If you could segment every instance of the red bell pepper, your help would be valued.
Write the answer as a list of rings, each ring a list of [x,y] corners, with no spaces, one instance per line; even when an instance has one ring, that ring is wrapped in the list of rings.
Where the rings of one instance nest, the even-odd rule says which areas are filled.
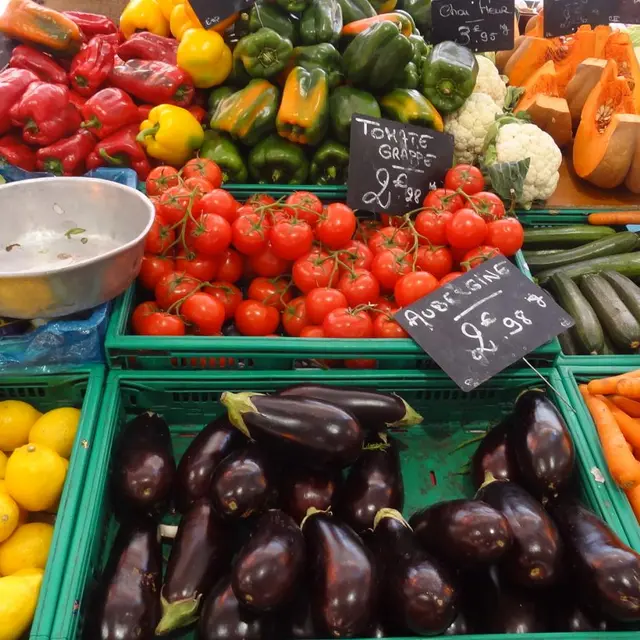
[[[29,144],[35,144],[41,146],[47,146],[72,133],[78,129],[81,123],[81,117],[77,109],[69,100],[70,92],[68,88],[58,85],[38,81],[31,83],[21,98],[10,110],[10,115],[12,123],[23,128],[23,140]]]
[[[26,69],[34,73],[42,81],[66,85],[68,84],[67,74],[63,68],[58,64],[48,55],[26,45],[20,45],[15,47],[10,58],[9,67],[13,68]]]
[[[0,139],[0,166],[11,165],[19,167],[27,171],[34,171],[36,162],[35,153],[17,137],[13,135],[6,135]]]
[[[0,73],[0,135],[5,134],[11,127],[10,110],[22,96],[29,85],[33,82],[37,82],[38,78],[33,72],[22,69],[6,69]]]
[[[126,61],[117,61],[109,77],[112,84],[128,93],[141,101],[156,105],[163,104],[172,104],[184,107],[188,107],[192,102],[195,90],[192,80],[188,74],[176,66],[168,64],[163,62],[134,59]]]
[[[97,35],[118,34],[118,29],[114,21],[103,15],[91,13],[72,11],[61,12],[74,22],[81,30],[88,40]]]
[[[154,105],[143,104],[138,106],[138,115],[140,124],[145,120],[149,119],[149,115],[151,111],[154,107]]]
[[[69,176],[83,173],[86,159],[95,147],[95,138],[88,130],[80,130],[72,136],[62,139],[51,145],[39,149],[36,153],[36,165],[38,170],[45,171],[58,176]]]
[[[138,108],[127,94],[120,89],[113,87],[103,89],[87,100],[81,110],[84,120],[81,126],[85,129],[89,130],[100,139],[104,139],[123,127],[132,124],[140,124]]]
[[[91,170],[103,166],[129,167],[135,170],[140,180],[146,180],[151,168],[144,149],[141,144],[137,142],[136,138],[139,132],[139,126],[135,124],[123,128],[98,143],[93,151],[87,156],[86,169]]]
[[[177,65],[177,57],[178,41],[174,39],[158,35],[148,32],[139,32],[134,34],[131,38],[119,46],[117,53],[122,60],[139,59],[164,62],[173,65]]]
[[[87,97],[95,94],[108,77],[114,65],[115,57],[115,48],[113,44],[101,37],[95,37],[74,57],[69,74],[69,78],[72,86],[80,95]]]
[[[119,33],[115,33],[117,34],[113,34],[99,35],[94,37],[93,39],[100,38],[108,42],[113,45],[116,50],[121,42],[121,38]]]
[[[203,122],[207,114],[207,110],[202,107],[203,106],[197,105],[193,105],[188,108],[188,110],[196,119],[199,123]]]
[[[69,93],[69,102],[72,104],[80,111],[87,100],[86,98],[80,95],[72,89]]]

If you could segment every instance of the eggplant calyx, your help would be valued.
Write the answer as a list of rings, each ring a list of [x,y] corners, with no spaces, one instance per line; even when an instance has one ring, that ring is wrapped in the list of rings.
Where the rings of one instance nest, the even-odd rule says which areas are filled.
[[[387,427],[391,428],[413,426],[419,424],[423,422],[423,416],[416,411],[402,398],[401,399],[406,409],[405,414],[401,419],[395,422],[391,423],[387,423]]]
[[[251,400],[251,397],[265,395],[260,393],[250,392],[234,393],[228,392],[224,392],[221,397],[220,402],[227,408],[230,422],[248,438],[251,439],[251,436],[242,415],[249,412],[257,413],[258,410]]]
[[[536,392],[543,395],[546,395],[546,391],[544,389],[535,387],[536,388],[532,388],[526,389],[519,393],[514,404],[518,402],[523,395],[533,392]]]
[[[402,524],[407,528],[411,530],[411,527],[407,521],[405,520],[400,512],[394,509],[390,508],[381,508],[376,514],[374,519],[373,528],[374,531],[383,519],[388,518],[394,519]]]
[[[197,621],[202,594],[198,594],[195,598],[186,599],[170,603],[161,594],[162,617],[155,631],[155,635],[167,635],[173,631],[190,625]]]
[[[498,479],[489,471],[485,472],[485,477],[483,482],[478,491],[491,484],[498,481]]]
[[[303,519],[300,524],[300,529],[302,530],[306,521],[311,517],[317,514],[326,514],[331,515],[332,513],[330,508],[326,510],[321,510],[311,506],[308,509]]]

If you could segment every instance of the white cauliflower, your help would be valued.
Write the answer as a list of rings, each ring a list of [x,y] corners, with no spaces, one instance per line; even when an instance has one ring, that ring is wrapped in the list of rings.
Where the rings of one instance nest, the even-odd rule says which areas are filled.
[[[559,181],[559,174],[558,170],[562,161],[562,154],[552,137],[534,124],[522,122],[514,122],[501,126],[495,138],[495,154],[489,146],[488,153],[491,159],[490,165],[496,162],[516,162],[529,158],[530,164],[524,183],[522,196],[518,202],[526,208],[530,208],[534,200],[545,200],[553,194]]]
[[[507,87],[496,66],[490,59],[483,55],[476,55],[479,67],[474,93],[484,93],[490,96],[494,101],[498,107],[503,108],[507,94]]]
[[[473,93],[459,110],[445,117],[444,131],[454,136],[454,155],[456,163],[473,164],[482,150],[483,144],[489,128],[502,111],[488,94],[480,93]]]

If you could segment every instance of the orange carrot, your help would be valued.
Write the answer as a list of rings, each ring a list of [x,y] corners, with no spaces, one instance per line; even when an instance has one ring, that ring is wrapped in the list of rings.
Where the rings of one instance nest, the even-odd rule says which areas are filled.
[[[615,225],[640,224],[640,211],[612,211],[610,212],[603,212],[593,213],[588,216],[588,223],[592,225],[604,225],[606,226]]]
[[[620,487],[627,490],[640,485],[640,461],[636,460],[629,444],[626,440],[616,420],[601,396],[591,395],[585,385],[580,385],[580,390],[593,419],[599,436],[604,456],[612,476]]]
[[[620,375],[593,380],[588,383],[588,390],[591,395],[600,394],[607,395],[616,393],[617,383],[622,380],[631,377],[631,378],[640,377],[640,370],[636,370]]]
[[[634,418],[640,418],[640,402],[630,399],[626,397],[617,395],[614,395],[609,398],[612,402],[628,415]]]
[[[640,398],[640,379],[635,378],[633,379],[623,379],[618,382],[616,388],[617,394],[624,396],[628,398]]]
[[[635,449],[640,449],[640,421],[633,418],[628,415],[612,402],[608,399],[603,397],[606,404],[613,415],[621,430],[627,442]]]
[[[640,523],[640,485],[634,488],[626,491],[626,494],[628,498],[635,515]]]

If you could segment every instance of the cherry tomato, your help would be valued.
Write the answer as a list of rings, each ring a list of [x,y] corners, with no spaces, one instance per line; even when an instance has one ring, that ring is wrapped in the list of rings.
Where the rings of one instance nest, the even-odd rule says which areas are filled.
[[[197,217],[203,213],[214,213],[223,217],[231,224],[236,218],[240,205],[234,197],[227,191],[223,189],[215,189],[205,194],[197,204],[193,208],[194,217]]]
[[[434,245],[438,246],[447,244],[446,231],[446,226],[448,222],[454,215],[450,212],[444,212],[422,211],[417,216],[414,223],[415,231],[419,234],[418,239],[419,244],[424,245]]]
[[[324,338],[325,336],[323,328],[320,326],[316,326],[310,325],[303,328],[300,333],[300,338]]]
[[[197,202],[199,202],[205,194],[209,193],[213,190],[213,186],[210,182],[203,178],[192,177],[184,181],[184,187],[193,193],[197,194]]]
[[[459,271],[455,271],[448,274],[443,278],[440,281],[440,286],[442,286],[454,280],[460,276],[465,274]]]
[[[488,220],[492,220],[499,219],[505,216],[505,207],[500,197],[493,193],[489,192],[479,192],[472,197],[472,201],[478,212],[482,217]]]
[[[326,207],[325,212],[315,228],[316,238],[327,247],[334,250],[344,248],[352,238],[356,228],[357,220],[353,210],[345,204],[339,203],[332,203]]]
[[[367,245],[370,239],[382,226],[379,220],[371,219],[358,219],[354,240],[360,241]]]
[[[184,321],[180,317],[161,311],[160,312],[152,313],[146,316],[143,321],[139,331],[140,335],[155,336],[183,336],[187,333]]]
[[[404,307],[411,304],[432,292],[439,286],[439,280],[429,272],[410,272],[402,277],[396,282],[394,289],[395,300],[400,307]]]
[[[381,214],[380,219],[381,219],[381,223],[383,226],[402,227],[405,223],[405,219],[401,216],[397,216],[386,214]]]
[[[499,250],[490,246],[479,246],[467,252],[461,261],[460,265],[463,271],[466,272],[495,257],[501,254]]]
[[[326,252],[317,248],[313,248],[309,253],[295,261],[292,268],[292,275],[293,281],[296,286],[301,292],[306,293],[317,287],[332,287],[338,278],[338,271],[336,268],[336,260]]]
[[[258,277],[253,280],[248,289],[247,295],[248,299],[255,300],[268,306],[276,308],[278,311],[282,311],[287,303],[290,302],[293,296],[289,286],[289,282],[282,278],[267,279],[269,278]]]
[[[249,336],[266,336],[273,333],[277,330],[280,320],[280,315],[278,311],[275,307],[268,306],[254,300],[244,300],[238,307],[235,314],[235,324],[238,330],[242,335]]]
[[[285,260],[289,260],[293,261],[306,254],[311,250],[313,243],[313,229],[306,221],[293,219],[289,221],[282,221],[275,224],[272,228],[269,236],[272,250],[275,255]]]
[[[173,259],[169,257],[156,256],[151,254],[145,254],[142,260],[141,267],[138,279],[145,289],[153,291],[156,285],[161,278],[175,270],[175,264]]]
[[[449,247],[453,258],[454,267],[459,266],[460,262],[465,259],[464,258],[469,249],[461,248]]]
[[[251,214],[241,215],[232,223],[232,239],[234,247],[241,253],[247,255],[255,255],[265,250],[268,245],[268,227],[265,221],[258,215],[253,213]]]
[[[242,292],[234,285],[228,282],[216,281],[205,287],[203,291],[212,296],[222,303],[225,311],[225,320],[229,320],[234,317],[236,309],[243,300]]]
[[[377,361],[372,359],[350,359],[344,361],[345,367],[349,369],[372,369],[376,368]]]
[[[417,251],[416,258],[416,267],[420,270],[425,271],[430,273],[438,279],[442,278],[452,270],[453,266],[453,257],[449,248],[443,247],[432,248],[428,246],[420,246]]]
[[[215,278],[220,265],[220,256],[209,257],[198,255],[190,252],[180,251],[176,257],[175,268],[176,271],[183,272],[201,281],[209,281]]]
[[[164,193],[167,189],[178,186],[180,182],[180,178],[178,172],[175,168],[168,166],[160,166],[153,169],[149,174],[146,180],[146,191],[148,196],[156,196]]]
[[[448,211],[453,213],[464,206],[464,200],[463,196],[448,189],[440,188],[429,192],[423,202],[423,207],[428,208],[432,208],[438,211]]]
[[[163,192],[160,198],[159,211],[163,219],[172,225],[176,224],[184,219],[190,206],[193,208],[197,202],[197,198],[187,189],[181,186],[172,187]]]
[[[230,246],[232,238],[232,228],[228,221],[224,218],[216,214],[208,213],[203,213],[197,221],[190,220],[187,222],[186,233],[186,240],[188,247],[198,254],[207,257],[212,257],[220,254],[226,250]]]
[[[473,195],[483,190],[485,186],[484,178],[480,169],[472,165],[466,164],[460,164],[447,171],[445,176],[444,185],[446,189],[453,191],[460,189],[467,195]]]
[[[279,257],[274,253],[270,243],[262,252],[255,255],[250,256],[248,260],[248,264],[256,275],[266,277],[275,277],[280,275],[289,271],[290,262]]]
[[[136,306],[131,317],[131,326],[136,334],[141,334],[143,330],[144,324],[149,315],[160,311],[159,306],[153,300],[148,302],[144,302]]]
[[[409,248],[412,239],[410,234],[407,231],[393,227],[384,227],[373,234],[368,243],[368,248],[375,254],[384,249],[395,248],[405,249]]]
[[[276,200],[272,196],[265,194],[254,194],[247,200],[245,204],[253,208],[261,207],[270,205],[275,204]]]
[[[202,291],[198,291],[186,299],[180,306],[180,314],[186,321],[197,328],[197,332],[201,335],[207,335],[211,336],[220,334],[222,329],[222,325],[225,319],[225,307],[218,299],[211,295]]]
[[[488,231],[486,241],[488,245],[496,247],[502,255],[509,257],[513,255],[522,248],[524,241],[524,233],[522,225],[517,218],[509,217],[496,220],[488,224]]]
[[[378,312],[391,314],[393,312],[397,311],[397,305],[387,298],[384,297],[379,299],[375,306],[375,311]]]
[[[212,188],[217,189],[222,185],[222,172],[219,166],[214,162],[206,158],[194,158],[186,163],[182,170],[182,175],[185,181],[192,178],[198,178],[207,180],[212,186]]]
[[[389,249],[376,254],[372,263],[371,271],[383,290],[393,291],[396,283],[401,277],[412,270],[413,266],[411,258],[407,253],[400,249]]]
[[[487,232],[487,224],[483,218],[471,209],[464,208],[457,211],[451,220],[447,223],[446,230],[448,243],[453,247],[463,249],[471,249],[478,246],[484,242]]]
[[[320,325],[328,313],[336,308],[347,307],[349,304],[344,294],[338,289],[326,287],[320,287],[311,290],[306,297],[306,306],[307,316],[310,324]]]
[[[323,211],[323,207],[322,203],[318,197],[310,192],[302,191],[298,191],[288,196],[285,202],[286,207],[284,211],[289,217],[293,217],[306,222],[313,227],[317,224],[319,217]]]
[[[338,308],[330,312],[325,318],[322,325],[324,333],[327,338],[369,338],[373,337],[373,323],[369,314],[365,311],[359,311],[346,308]]]
[[[155,286],[155,297],[158,304],[162,309],[167,310],[172,306],[180,301],[196,290],[200,282],[194,278],[183,273],[174,271],[162,277]]]
[[[310,324],[308,316],[305,298],[301,296],[290,301],[286,306],[282,314],[282,324],[285,331],[289,336],[295,337],[299,337],[302,331]]]
[[[373,252],[369,249],[367,245],[360,241],[356,240],[352,240],[338,255],[340,262],[340,269],[342,273],[346,270],[361,269],[369,269],[373,260]]]
[[[345,272],[341,277],[338,284],[338,289],[345,295],[347,302],[346,306],[355,307],[365,304],[374,304],[378,302],[380,295],[380,285],[374,276],[370,271],[363,269],[356,269],[351,272]]]
[[[145,239],[145,253],[149,253],[159,255],[166,253],[175,241],[175,230],[171,228],[171,225],[164,220],[160,215],[156,214],[154,221],[150,230]]]
[[[407,333],[393,318],[389,313],[377,313],[375,316],[373,325],[375,338],[388,339],[399,339],[409,337]]]
[[[242,256],[236,251],[232,249],[228,249],[219,256],[220,261],[217,276],[218,280],[226,282],[234,283],[242,278],[244,267],[244,261]]]

